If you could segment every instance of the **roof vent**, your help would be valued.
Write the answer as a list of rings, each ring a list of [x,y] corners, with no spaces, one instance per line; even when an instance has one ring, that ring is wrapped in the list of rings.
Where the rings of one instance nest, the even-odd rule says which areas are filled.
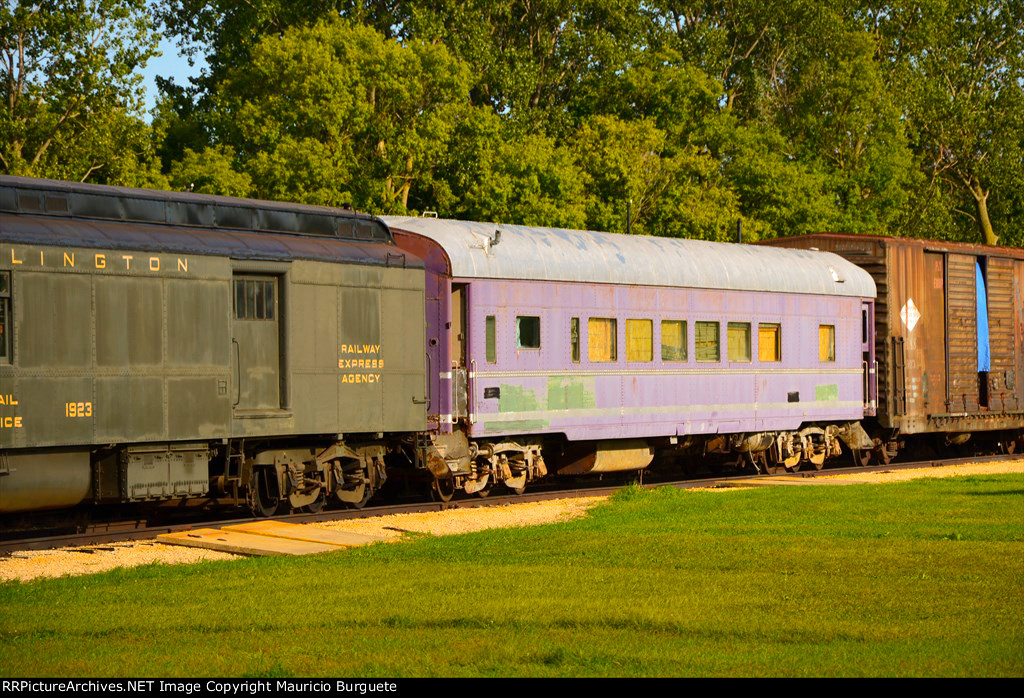
[[[829,265],[828,264],[828,268],[834,282],[841,283],[845,282],[845,280],[833,266]]]

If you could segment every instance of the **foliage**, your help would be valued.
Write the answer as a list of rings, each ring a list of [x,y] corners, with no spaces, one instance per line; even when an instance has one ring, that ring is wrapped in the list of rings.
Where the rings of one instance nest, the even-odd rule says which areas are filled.
[[[3,11],[6,111],[0,117],[0,163],[5,171],[99,181],[173,186],[327,204],[349,204],[378,213],[432,210],[444,216],[625,231],[628,204],[633,233],[730,239],[739,220],[748,239],[828,230],[1023,244],[1024,198],[1024,9],[1009,0],[933,0],[878,3],[854,0],[314,0],[300,5],[282,0],[157,0],[153,10],[186,53],[203,52],[208,68],[188,86],[160,79],[161,100],[149,128],[138,117],[137,69],[153,51],[152,37],[142,0],[76,0],[70,4],[17,2]],[[19,40],[29,49],[31,67],[21,71],[14,58]]]
[[[156,42],[144,0],[35,0],[18,0],[0,6],[0,168],[9,174],[134,185],[160,185],[166,181],[150,165],[152,146],[147,127],[140,117],[141,78],[138,72],[155,52]]]

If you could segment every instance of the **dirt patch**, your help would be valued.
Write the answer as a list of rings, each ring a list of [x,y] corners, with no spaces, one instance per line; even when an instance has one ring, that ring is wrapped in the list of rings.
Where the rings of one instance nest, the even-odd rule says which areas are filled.
[[[502,527],[526,526],[565,521],[582,516],[603,497],[582,498],[527,503],[485,508],[459,509],[449,511],[391,515],[366,519],[308,524],[334,530],[355,532],[397,539],[411,532],[435,535],[449,535]],[[155,541],[104,544],[79,548],[19,552],[0,560],[0,581],[17,580],[26,581],[37,578],[96,573],[120,567],[131,567],[148,564],[184,564],[213,560],[235,559],[236,555],[197,548],[163,544]]]

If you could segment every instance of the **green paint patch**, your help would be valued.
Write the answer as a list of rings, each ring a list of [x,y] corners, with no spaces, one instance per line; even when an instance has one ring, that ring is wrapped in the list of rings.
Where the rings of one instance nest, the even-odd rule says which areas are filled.
[[[838,384],[822,384],[815,387],[815,400],[821,402],[838,401],[839,397]]]
[[[502,384],[500,388],[499,405],[499,413],[531,412],[544,409],[544,405],[541,405],[535,392],[518,385]]]
[[[549,426],[549,421],[541,419],[534,420],[521,420],[511,421],[489,422],[484,424],[485,431],[490,432],[497,432],[505,430],[523,432],[538,431]]]
[[[547,397],[548,409],[553,410],[582,409],[596,407],[596,382],[594,377],[551,376],[548,380],[548,392]]]

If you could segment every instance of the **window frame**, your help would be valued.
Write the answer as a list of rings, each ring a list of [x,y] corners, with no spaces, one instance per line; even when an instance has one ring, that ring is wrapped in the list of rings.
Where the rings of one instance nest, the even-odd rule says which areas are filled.
[[[660,325],[661,360],[664,362],[670,362],[677,363],[688,362],[688,320],[670,320],[662,319]],[[681,328],[681,345],[677,348],[681,348],[681,358],[666,358],[665,329],[666,324],[678,324]]]
[[[819,324],[819,340],[818,344],[819,350],[819,361],[822,363],[834,363],[836,360],[836,326],[827,324]],[[827,357],[823,356],[822,333],[825,329],[829,329],[829,352]]]
[[[765,363],[778,363],[782,361],[782,350],[781,343],[782,337],[781,322],[777,323],[758,323],[758,361]],[[762,347],[762,338],[761,333],[763,329],[774,329],[774,359],[764,359],[761,351]]]
[[[588,317],[588,361],[592,363],[615,363],[618,361],[617,350],[617,318],[601,317]],[[611,347],[610,358],[606,359],[594,358],[594,344],[592,340],[593,333],[591,325],[594,321],[601,322],[606,322],[610,323],[610,329]]]
[[[699,363],[721,363],[721,321],[694,320],[695,332],[694,331],[695,344],[695,360]],[[716,354],[714,359],[706,358],[701,358],[700,346],[698,344],[699,339],[698,335],[700,326],[715,326],[715,348]]]
[[[727,353],[728,361],[732,363],[752,363],[752,322],[733,322],[731,321],[727,323]],[[733,358],[733,330],[745,330],[746,336],[746,358]]]
[[[542,347],[542,331],[541,316],[537,315],[515,315],[515,334],[516,350],[522,349],[534,351],[539,351]],[[521,320],[536,320],[536,346],[522,344]]]
[[[653,334],[654,328],[654,324],[653,319],[645,318],[627,318],[625,322],[627,357],[627,362],[634,363],[651,363],[654,359],[654,338]],[[643,325],[645,322],[648,328],[647,335],[648,342],[646,358],[633,358],[632,353],[632,336],[630,328]]]

